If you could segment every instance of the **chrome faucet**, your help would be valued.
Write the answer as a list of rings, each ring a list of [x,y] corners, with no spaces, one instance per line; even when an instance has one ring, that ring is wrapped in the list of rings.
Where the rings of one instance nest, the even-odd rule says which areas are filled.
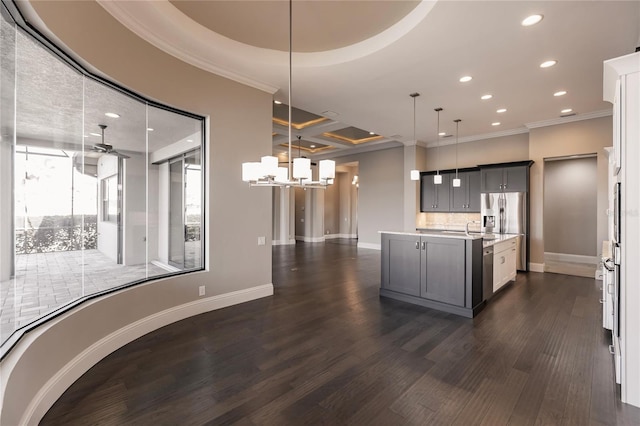
[[[480,224],[480,221],[468,221],[465,226],[465,233],[468,237],[470,235],[469,232],[469,225],[472,224]]]

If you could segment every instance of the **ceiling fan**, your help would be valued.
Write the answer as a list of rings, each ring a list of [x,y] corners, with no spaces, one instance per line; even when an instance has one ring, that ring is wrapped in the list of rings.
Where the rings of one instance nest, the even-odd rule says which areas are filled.
[[[130,158],[130,157],[115,150],[112,145],[104,143],[104,132],[108,125],[101,124],[97,125],[101,128],[102,142],[98,143],[93,146],[93,151],[100,152],[106,154],[115,155],[121,158]]]

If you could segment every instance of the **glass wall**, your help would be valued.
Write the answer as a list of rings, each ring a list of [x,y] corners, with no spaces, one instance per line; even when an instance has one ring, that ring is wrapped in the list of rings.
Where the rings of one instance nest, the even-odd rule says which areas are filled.
[[[3,355],[8,350],[7,346],[34,323],[91,297],[154,278],[203,268],[203,118],[150,102],[88,74],[76,64],[59,56],[15,23],[7,10],[2,8],[0,54],[1,67],[0,216],[0,333]]]

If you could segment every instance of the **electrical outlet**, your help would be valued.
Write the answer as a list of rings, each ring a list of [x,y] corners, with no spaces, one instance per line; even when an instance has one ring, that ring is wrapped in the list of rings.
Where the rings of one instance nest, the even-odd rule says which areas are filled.
[[[264,246],[266,243],[266,238],[264,236],[260,236],[259,238],[258,236],[258,245],[260,246]]]
[[[204,296],[205,294],[205,286],[199,286],[199,296]]]

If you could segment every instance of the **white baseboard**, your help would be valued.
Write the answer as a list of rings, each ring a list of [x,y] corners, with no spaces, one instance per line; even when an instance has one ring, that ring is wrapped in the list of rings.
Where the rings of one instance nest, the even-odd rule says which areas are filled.
[[[272,240],[272,244],[273,246],[282,245],[292,245],[296,244],[296,239],[290,239],[287,241],[283,242],[280,240]]]
[[[544,254],[545,260],[559,262],[565,262],[578,263],[591,264],[598,265],[601,259],[600,257],[594,256],[577,255],[571,254],[557,253],[545,252]]]
[[[325,237],[325,239],[334,239],[341,238],[352,239],[357,238],[357,234],[327,234],[323,237]]]
[[[357,247],[359,248],[372,249],[377,250],[381,250],[381,244],[369,243],[358,242]]]
[[[38,424],[49,409],[62,394],[83,374],[105,357],[121,347],[146,334],[167,325],[192,316],[273,295],[273,283],[197,300],[159,312],[139,320],[116,331],[98,341],[79,354],[54,375],[40,390],[31,401],[21,419],[20,424],[27,425]]]
[[[529,265],[529,271],[534,272],[539,272],[543,273],[544,271],[544,263],[534,263],[530,262]]]
[[[299,241],[316,243],[314,242],[323,242],[325,241],[325,237],[324,236],[320,237],[312,237],[300,236],[296,236],[296,240]]]

